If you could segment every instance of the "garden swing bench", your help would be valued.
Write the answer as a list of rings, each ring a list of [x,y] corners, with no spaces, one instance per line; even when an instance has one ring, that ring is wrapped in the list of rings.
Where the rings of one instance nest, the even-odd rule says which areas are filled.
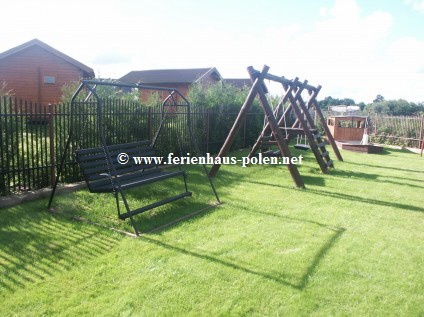
[[[139,232],[133,218],[136,215],[160,206],[193,195],[188,189],[185,170],[173,171],[165,171],[155,163],[147,162],[138,165],[130,157],[156,157],[155,145],[163,128],[167,116],[166,107],[185,107],[187,117],[186,124],[192,147],[200,157],[200,152],[193,133],[191,123],[190,102],[176,89],[141,85],[137,84],[127,84],[88,80],[83,80],[71,99],[70,123],[69,134],[59,166],[56,178],[47,208],[51,207],[52,202],[71,142],[75,132],[75,110],[78,96],[85,88],[89,93],[85,101],[94,95],[99,139],[101,146],[94,148],[79,149],[75,151],[76,160],[83,175],[88,188],[91,193],[113,193],[115,197],[118,215],[121,220],[129,218],[137,236]],[[170,93],[161,104],[161,121],[153,139],[129,143],[107,145],[103,131],[102,109],[103,105],[102,100],[96,90],[97,86],[111,86],[126,89],[136,89]],[[154,203],[131,210],[124,191],[128,189],[134,188],[175,177],[182,177],[184,185],[184,191],[177,195],[168,197]],[[203,165],[204,171],[218,203],[220,203],[218,195],[205,165]],[[119,195],[127,212],[121,213]],[[178,104],[176,98],[183,101],[183,104]]]

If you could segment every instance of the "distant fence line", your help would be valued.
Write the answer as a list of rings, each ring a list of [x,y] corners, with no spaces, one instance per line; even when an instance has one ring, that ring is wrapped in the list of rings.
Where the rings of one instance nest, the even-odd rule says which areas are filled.
[[[383,114],[369,114],[368,119],[370,139],[371,142],[383,144],[404,146],[418,148],[420,147],[420,139],[423,135],[424,123],[424,115],[406,116],[395,116]],[[341,115],[340,114],[329,111],[324,111],[324,117]],[[353,116],[360,116],[364,117],[368,114],[345,113],[346,117]]]
[[[371,115],[370,118],[371,127],[370,132],[372,137],[371,141],[375,143],[387,144],[411,147],[420,148],[420,140],[422,137],[424,125],[424,115],[416,116],[398,116],[376,115]]]
[[[0,98],[0,195],[4,195],[49,187],[55,180],[57,167],[62,155],[69,132],[70,107],[68,103],[56,105],[41,105],[12,98]],[[160,105],[148,107],[122,100],[105,100],[103,108],[104,133],[107,144],[127,143],[139,140],[152,139],[159,125],[161,116]],[[192,116],[192,125],[198,145],[203,153],[215,153],[219,151],[238,113],[238,109],[220,109],[200,110],[193,107]],[[76,103],[76,112],[74,117],[75,135],[65,162],[63,175],[60,181],[69,182],[78,181],[82,179],[73,154],[77,148],[88,148],[100,146],[94,103]],[[189,140],[185,123],[187,112],[178,112],[170,118],[157,143],[157,152],[163,155],[170,151],[176,153],[190,150]],[[233,148],[238,149],[252,145],[258,136],[263,124],[263,113],[253,112],[248,114],[247,119]],[[183,147],[177,147],[177,138]]]

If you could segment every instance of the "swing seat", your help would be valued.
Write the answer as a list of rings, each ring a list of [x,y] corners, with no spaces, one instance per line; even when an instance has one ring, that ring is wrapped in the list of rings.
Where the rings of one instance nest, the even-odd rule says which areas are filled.
[[[265,157],[280,157],[281,155],[280,151],[279,150],[273,151],[275,150],[269,150],[261,153]]]
[[[294,147],[295,149],[304,150],[309,150],[310,148],[311,147],[307,144],[295,144]]]
[[[141,164],[136,164],[133,157],[155,157],[155,151],[150,145],[150,141],[143,141],[139,142],[113,145],[106,147],[110,155],[108,160],[103,147],[77,150],[76,155],[77,161],[85,179],[87,185],[90,192],[95,193],[121,192],[124,190],[141,186],[174,177],[182,176],[185,183],[186,179],[186,175],[185,171],[164,171],[155,164],[154,161]],[[119,218],[123,219],[173,201],[192,195],[190,191],[186,191],[181,194],[171,197],[165,199],[150,205],[122,214],[119,213]],[[118,154],[126,153],[129,157],[129,161],[124,164],[118,161]],[[110,169],[112,164],[115,169]]]

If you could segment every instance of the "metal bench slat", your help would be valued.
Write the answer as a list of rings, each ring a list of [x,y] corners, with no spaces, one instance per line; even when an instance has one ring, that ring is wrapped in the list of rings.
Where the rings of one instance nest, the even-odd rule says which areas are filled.
[[[125,219],[131,216],[136,215],[149,210],[160,206],[183,198],[188,196],[192,196],[192,192],[184,192],[184,193],[171,197],[162,200],[143,207],[126,213],[120,215],[119,218],[121,219]]]
[[[155,164],[133,164],[135,163],[129,164],[121,164],[117,163],[113,165],[117,174],[123,174],[142,169],[150,168],[155,166]],[[82,169],[83,174],[86,175],[98,174],[99,172],[101,173],[105,173],[103,172],[109,173],[109,168],[107,164],[106,164],[99,166],[94,166],[96,167],[86,169]]]
[[[118,179],[126,179],[136,177],[142,177],[142,176],[151,174],[156,173],[160,173],[162,169],[158,168],[152,168],[143,171],[133,172],[134,173],[121,174],[117,174]],[[87,176],[87,180],[93,183],[97,181],[102,180],[109,179],[109,175],[104,175],[107,173],[101,173],[103,174],[98,174]],[[111,176],[114,177],[114,175]]]
[[[136,177],[125,179],[118,179],[122,189],[128,189],[151,183],[162,180],[178,176],[184,175],[186,173],[183,171],[179,171],[175,172],[164,172],[156,173],[140,178],[141,177]],[[111,183],[108,178],[109,184],[98,186],[93,187],[92,190],[95,192],[109,192],[113,191]],[[117,186],[117,184],[114,185]]]

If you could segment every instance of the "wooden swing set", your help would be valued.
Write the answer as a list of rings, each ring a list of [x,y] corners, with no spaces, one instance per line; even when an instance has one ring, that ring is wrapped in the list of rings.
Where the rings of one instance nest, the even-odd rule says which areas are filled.
[[[268,73],[269,67],[265,65],[261,71],[255,70],[252,66],[248,67],[248,72],[253,84],[247,97],[217,157],[226,156],[236,138],[239,131],[254,100],[258,96],[266,118],[264,126],[249,154],[249,158],[253,157],[263,146],[268,147],[274,145],[278,146],[278,150],[273,153],[266,153],[275,156],[292,157],[289,149],[288,144],[293,137],[302,136],[308,141],[309,145],[299,143],[296,148],[311,149],[322,172],[327,174],[334,165],[325,147],[326,143],[316,127],[310,111],[313,108],[318,116],[328,141],[331,145],[336,156],[339,161],[343,160],[316,99],[321,87],[316,87],[309,85],[307,80],[300,82],[298,78],[291,80]],[[273,110],[265,95],[269,92],[264,81],[266,79],[281,84],[285,92],[277,105]],[[287,164],[287,167],[296,186],[304,189],[304,183],[295,164]],[[288,128],[286,124],[293,110],[296,117],[295,122]],[[220,164],[214,164],[209,172],[213,178],[220,168]],[[306,90],[310,98],[305,102],[301,94]]]

